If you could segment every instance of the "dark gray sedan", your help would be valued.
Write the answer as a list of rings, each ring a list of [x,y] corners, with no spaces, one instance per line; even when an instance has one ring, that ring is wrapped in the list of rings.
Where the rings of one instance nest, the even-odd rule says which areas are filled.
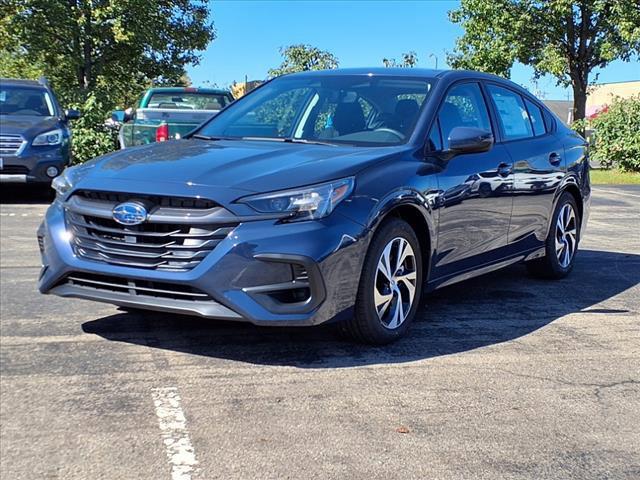
[[[584,139],[564,126],[538,99],[510,81],[477,72],[404,69],[360,69],[300,73],[274,79],[227,107],[186,138],[117,152],[70,169],[53,183],[58,195],[38,233],[43,257],[40,291],[107,302],[127,308],[151,309],[266,325],[310,325],[333,321],[359,341],[380,344],[400,338],[412,324],[422,293],[523,261],[533,274],[561,279],[571,271],[588,214],[590,195],[587,149]]]

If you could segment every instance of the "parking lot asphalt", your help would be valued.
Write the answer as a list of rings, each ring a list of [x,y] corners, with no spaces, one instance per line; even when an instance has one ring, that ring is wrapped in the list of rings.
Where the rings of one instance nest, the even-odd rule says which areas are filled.
[[[359,346],[337,338],[331,327],[274,329],[152,313],[145,315],[126,314],[108,305],[40,295],[35,288],[40,262],[34,233],[46,208],[46,198],[3,186],[0,210],[1,313],[0,318],[0,478],[7,479],[383,479],[640,479],[640,187],[595,187],[590,221],[571,277],[555,283],[529,278],[521,264],[425,296],[419,318],[408,338],[388,347]]]

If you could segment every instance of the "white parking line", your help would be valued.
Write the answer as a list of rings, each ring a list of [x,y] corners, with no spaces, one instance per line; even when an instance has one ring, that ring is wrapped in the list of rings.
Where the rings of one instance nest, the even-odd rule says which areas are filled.
[[[636,198],[640,198],[640,195],[638,194],[626,191],[621,191],[616,189],[612,189],[604,188],[601,187],[596,190],[599,192],[603,192],[612,195],[622,196]]]
[[[186,419],[180,404],[181,400],[176,387],[154,388],[152,392],[156,412],[167,457],[171,466],[171,480],[191,480],[192,474],[196,472],[195,468],[198,463],[196,459],[194,449],[191,442],[186,424]]]
[[[22,217],[32,217],[30,216],[44,217],[44,213],[23,213],[19,215]],[[0,216],[5,217],[9,216],[10,217],[14,217],[18,215],[17,213],[13,212],[0,212]]]

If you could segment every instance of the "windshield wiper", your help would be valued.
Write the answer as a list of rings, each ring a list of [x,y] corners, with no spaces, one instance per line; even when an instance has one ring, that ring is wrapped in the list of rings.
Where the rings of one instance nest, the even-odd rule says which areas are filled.
[[[219,137],[208,136],[200,134],[194,134],[189,137],[189,138],[193,138],[203,140],[214,141],[218,141],[223,139]]]
[[[338,146],[334,143],[325,142],[318,140],[312,140],[299,138],[285,137],[260,137],[244,136],[240,138],[244,140],[255,141],[265,141],[287,143],[292,143],[309,144],[331,146]]]
[[[242,137],[238,137],[242,140],[255,141],[266,141],[279,142],[283,142],[287,139],[280,137],[270,137],[248,136],[244,136]]]
[[[287,143],[293,143],[315,145],[320,145],[336,147],[338,146],[338,144],[317,140],[312,140],[299,138],[285,137],[256,137],[252,136],[232,137],[216,137],[199,134],[194,134],[189,137],[198,139],[211,141],[230,140],[264,141]]]
[[[339,146],[335,143],[332,143],[319,140],[313,140],[298,138],[294,138],[288,137],[283,139],[284,142],[290,143],[311,144],[316,145],[320,145],[336,147]]]

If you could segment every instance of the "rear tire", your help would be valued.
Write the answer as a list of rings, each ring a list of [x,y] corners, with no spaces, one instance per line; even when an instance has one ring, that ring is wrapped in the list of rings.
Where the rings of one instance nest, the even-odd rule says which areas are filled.
[[[401,219],[391,218],[381,225],[375,235],[365,258],[356,299],[354,317],[341,323],[339,327],[342,333],[359,342],[377,345],[389,344],[403,336],[409,328],[419,307],[423,275],[423,268],[420,244],[414,231],[410,225]]]
[[[525,263],[529,273],[539,278],[558,279],[566,277],[573,269],[575,258],[578,249],[580,230],[579,232],[580,219],[576,202],[573,196],[566,191],[560,198],[553,215],[550,229],[545,244],[545,256]]]

